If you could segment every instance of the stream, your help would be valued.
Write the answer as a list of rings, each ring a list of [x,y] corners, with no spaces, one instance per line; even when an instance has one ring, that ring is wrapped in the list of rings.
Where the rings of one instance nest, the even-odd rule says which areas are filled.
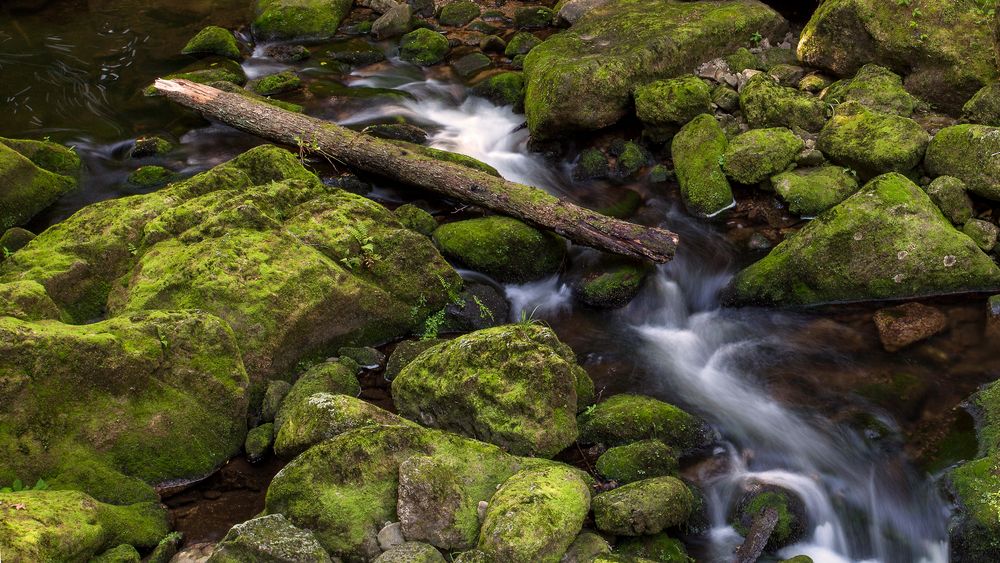
[[[547,322],[574,351],[603,394],[633,392],[653,395],[703,416],[720,435],[711,457],[683,465],[684,476],[700,485],[705,497],[707,525],[683,538],[698,561],[727,561],[742,539],[728,524],[731,509],[748,483],[774,484],[796,492],[803,501],[809,521],[803,540],[780,551],[784,558],[806,553],[817,562],[947,562],[950,504],[937,478],[947,466],[976,453],[972,422],[959,403],[980,384],[1000,377],[1000,359],[982,344],[984,299],[968,297],[934,301],[948,315],[951,330],[921,345],[891,355],[882,350],[870,315],[879,305],[859,305],[801,311],[724,308],[719,293],[739,267],[761,256],[731,234],[752,225],[741,213],[712,223],[688,216],[676,197],[676,186],[646,182],[573,181],[570,161],[555,162],[529,150],[523,115],[474,96],[445,68],[421,69],[393,58],[394,42],[379,45],[391,58],[341,78],[330,76],[312,60],[296,64],[310,87],[287,99],[305,105],[307,113],[357,128],[402,117],[430,132],[429,145],[462,153],[492,164],[505,177],[591,207],[615,202],[626,189],[642,195],[643,205],[629,220],[664,226],[680,234],[683,242],[675,260],[657,269],[636,299],[618,311],[596,311],[573,301],[571,274],[505,288],[514,320],[524,315]],[[142,162],[163,164],[186,176],[223,162],[261,141],[140,95],[141,86],[184,63],[176,54],[187,38],[207,23],[235,27],[246,21],[247,0],[220,2],[151,2],[154,7],[135,10],[135,1],[39,2],[46,7],[11,17],[0,10],[0,100],[6,118],[0,122],[0,135],[54,140],[76,146],[88,168],[81,188],[35,219],[29,227],[37,232],[91,202],[136,193],[124,180],[135,164],[124,157],[132,139],[145,134],[173,135],[180,143],[177,152]],[[369,196],[389,206],[428,196],[367,177],[376,187]],[[258,50],[244,65],[250,77],[283,68]],[[876,389],[903,381],[907,400],[885,400]],[[596,252],[575,246],[571,261],[579,265],[595,259]],[[243,498],[247,514],[230,516],[230,525],[252,515],[256,505]],[[441,219],[454,212],[448,206],[433,202]],[[378,95],[376,89],[392,89],[401,95]],[[331,83],[341,88],[326,97]]]

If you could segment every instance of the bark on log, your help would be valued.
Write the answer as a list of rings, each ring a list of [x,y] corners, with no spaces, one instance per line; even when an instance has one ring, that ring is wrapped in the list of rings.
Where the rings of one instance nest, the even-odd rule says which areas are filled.
[[[770,538],[777,524],[779,516],[777,510],[772,507],[768,507],[759,512],[752,522],[744,542],[737,550],[734,557],[734,563],[755,563],[763,553]]]
[[[320,154],[351,167],[435,192],[503,214],[514,217],[555,232],[578,244],[621,255],[663,263],[672,259],[678,242],[678,235],[666,229],[643,226],[612,218],[559,199],[539,189],[510,181],[469,167],[427,156],[425,147],[389,141],[353,131],[330,122],[291,112],[235,94],[185,80],[158,80],[154,85],[167,99],[200,112],[207,117],[260,137]]]

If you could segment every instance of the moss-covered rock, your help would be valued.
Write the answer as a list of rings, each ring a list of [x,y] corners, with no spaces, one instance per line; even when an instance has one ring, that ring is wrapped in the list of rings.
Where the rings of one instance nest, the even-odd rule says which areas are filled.
[[[616,554],[632,557],[642,558],[663,563],[694,563],[694,559],[689,557],[682,542],[663,533],[626,538],[616,544],[615,549]]]
[[[548,232],[539,230],[515,219],[501,216],[493,216],[444,224],[434,231],[433,238],[445,255],[474,270],[487,274],[502,282],[520,283],[535,280],[557,272],[563,261],[566,253],[565,242],[558,236]]]
[[[394,210],[394,213],[401,224],[414,231],[426,236],[430,236],[438,226],[437,222],[431,214],[417,206],[412,204],[404,204]]]
[[[5,558],[14,561],[86,561],[92,557],[123,544],[151,549],[169,531],[166,511],[153,501],[124,506],[115,506],[102,503],[79,491],[55,491],[47,490],[12,493],[0,493],[0,546]]]
[[[539,6],[523,6],[515,10],[514,17],[514,23],[517,28],[522,29],[536,29],[551,26],[555,15],[552,9],[545,6]]]
[[[402,415],[427,425],[462,433],[500,446],[515,454],[551,457],[572,443],[577,437],[576,412],[593,397],[593,384],[584,370],[577,365],[572,350],[560,342],[551,329],[531,324],[518,324],[491,328],[464,335],[424,351],[392,381],[394,403]]]
[[[787,128],[754,129],[737,136],[730,141],[723,156],[722,169],[735,182],[752,185],[763,181],[776,174],[785,170],[795,159],[804,146],[804,142]]]
[[[221,81],[217,81],[207,84],[217,89],[232,93],[257,101],[278,107],[278,108],[297,113],[302,113],[304,110],[303,106],[297,104],[259,95],[235,84],[231,82]]]
[[[244,450],[249,461],[255,463],[263,459],[273,446],[275,437],[275,429],[273,423],[266,423],[252,429],[248,433],[244,443]]]
[[[289,392],[292,386],[289,382],[281,380],[273,380],[268,383],[266,388],[260,410],[260,420],[263,422],[273,422],[282,402]]]
[[[595,523],[599,530],[616,535],[635,536],[660,533],[664,529],[680,525],[687,521],[695,505],[694,495],[683,482],[674,477],[664,476],[631,483],[595,496],[592,503]]]
[[[170,533],[163,537],[146,559],[146,563],[169,563],[173,556],[177,553],[181,546],[183,541],[183,534],[175,531]]]
[[[993,44],[989,16],[974,2],[955,3],[938,0],[912,0],[905,2],[874,0],[835,0],[822,3],[803,30],[798,48],[799,59],[808,65],[827,70],[838,76],[851,76],[865,64],[873,63],[885,66],[896,72],[907,74],[905,82],[908,90],[941,107],[957,111],[971,95],[998,76],[994,51],[983,46]]]
[[[825,103],[816,97],[793,88],[779,85],[773,78],[766,74],[757,74],[750,79],[740,92],[740,106],[747,121],[752,128],[779,127],[797,128],[812,132],[819,131],[826,122],[827,109]]]
[[[865,64],[852,79],[840,81],[830,86],[823,95],[822,99],[826,102],[838,104],[854,100],[872,110],[906,117],[911,116],[917,105],[917,100],[904,88],[901,77],[887,68],[873,64]]]
[[[175,148],[173,143],[159,136],[150,136],[146,137],[141,137],[136,139],[128,154],[129,158],[136,159],[166,155]]]
[[[581,152],[573,170],[573,177],[578,180],[583,180],[608,177],[610,170],[608,158],[601,150],[594,148],[588,148]]]
[[[942,129],[935,135],[928,147],[924,165],[930,176],[953,176],[963,181],[970,192],[995,201],[1000,201],[1000,161],[995,155],[1000,152],[1000,128],[969,124],[963,124]]]
[[[579,532],[590,509],[590,492],[588,484],[572,468],[555,466],[524,470],[508,478],[492,498],[486,512],[477,548],[493,559],[505,561],[535,561],[541,563],[558,563]]]
[[[360,395],[361,389],[360,384],[356,376],[356,372],[339,362],[323,362],[310,367],[300,375],[282,400],[274,418],[277,430],[283,425],[285,415],[316,393],[326,393],[334,395],[345,395],[353,397]]]
[[[604,308],[614,308],[621,307],[627,304],[637,295],[650,271],[647,265],[623,262],[610,265],[610,267],[593,272],[585,276],[574,288],[574,294],[582,302],[593,307]]]
[[[598,534],[584,530],[573,541],[567,549],[562,561],[565,563],[589,563],[597,556],[611,553],[611,547],[607,541],[603,537]]]
[[[352,429],[383,425],[407,425],[407,421],[374,405],[347,395],[337,395],[321,392],[310,395],[302,401],[296,401],[283,411],[281,426],[277,433],[274,445],[275,453],[282,458],[289,459],[293,458],[313,445]]]
[[[406,61],[425,66],[436,64],[443,61],[449,50],[449,43],[447,38],[441,33],[425,28],[419,28],[402,36],[400,43],[400,58]]]
[[[632,93],[638,85],[688,72],[703,61],[728,54],[747,42],[755,32],[776,41],[785,31],[788,25],[781,16],[756,0],[727,0],[716,2],[679,2],[672,0],[619,0],[590,10],[567,31],[552,36],[528,54],[524,64],[526,79],[526,115],[532,136],[539,139],[554,138],[571,131],[600,129],[614,123],[624,116],[630,107]]]
[[[141,557],[135,547],[127,544],[122,544],[103,553],[91,559],[88,563],[141,563]]]
[[[732,53],[722,57],[732,73],[739,73],[745,70],[766,70],[757,54],[751,52],[745,47],[741,47]]]
[[[536,36],[528,32],[518,32],[509,40],[503,53],[508,57],[512,58],[519,55],[525,55],[541,42]]]
[[[938,176],[927,186],[926,190],[931,199],[954,225],[963,225],[972,217],[974,212],[971,200],[966,191],[964,182],[951,176]]]
[[[434,546],[420,542],[408,541],[402,544],[394,546],[381,554],[375,559],[373,563],[446,563],[446,559],[441,554]]]
[[[877,177],[848,199],[824,213],[772,250],[768,256],[740,272],[732,283],[732,296],[736,302],[774,303],[801,305],[829,302],[898,298],[967,291],[976,291],[1000,287],[1000,269],[966,236],[957,231],[923,191],[904,176],[891,173]]]
[[[612,153],[616,155],[616,172],[618,177],[625,178],[629,177],[633,175],[648,164],[650,157],[649,153],[640,145],[631,141],[626,141],[621,144],[618,150],[612,149]]]
[[[777,514],[777,522],[767,541],[766,550],[775,551],[802,538],[808,525],[804,502],[794,494],[777,487],[757,487],[743,495],[737,503],[733,520],[733,525],[737,532],[744,536],[749,533],[753,520],[766,510],[774,510]]]
[[[444,341],[442,339],[409,340],[400,342],[389,357],[384,374],[385,380],[392,381],[401,372],[404,367],[410,363],[424,351]]]
[[[215,56],[211,56],[191,64],[177,72],[169,74],[164,79],[182,79],[204,84],[211,84],[217,82],[228,82],[240,86],[246,85],[247,77],[241,65],[232,59]],[[148,96],[157,96],[161,94],[151,85],[144,90],[144,94]]]
[[[352,3],[348,0],[257,0],[252,29],[254,36],[261,41],[292,41],[328,39],[334,35],[342,20],[350,10]]]
[[[597,459],[596,468],[605,478],[623,484],[649,478],[675,474],[679,468],[676,453],[668,446],[659,440],[650,439],[610,448]]]
[[[515,112],[522,112],[524,108],[524,80],[521,72],[504,72],[490,76],[473,85],[472,93],[478,96],[486,98],[499,105],[508,105],[513,106]]]
[[[911,119],[870,110],[857,102],[848,102],[837,106],[834,115],[820,133],[816,146],[833,161],[852,168],[867,178],[886,172],[906,172],[919,165],[927,148],[930,138],[920,125]]]
[[[609,446],[619,446],[646,439],[657,439],[669,446],[680,454],[707,446],[711,441],[710,431],[703,421],[673,405],[645,396],[619,393],[584,411],[578,418],[581,444],[594,444],[599,443]]]
[[[310,530],[296,527],[281,514],[268,514],[233,526],[218,544],[207,563],[240,563],[250,561],[272,563],[296,561],[323,563],[332,561]]]
[[[978,91],[962,108],[962,118],[966,121],[977,124],[992,126],[1000,126],[1000,82],[991,82]]]
[[[475,51],[469,53],[454,60],[450,64],[451,68],[462,78],[470,78],[475,76],[492,66],[492,61],[490,57],[479,51]]]
[[[175,176],[173,172],[161,166],[155,165],[147,165],[141,167],[130,173],[127,180],[129,184],[136,187],[146,189],[153,188],[165,185],[171,181]]]
[[[717,106],[721,110],[727,112],[732,113],[740,109],[739,102],[739,95],[737,91],[725,85],[718,85],[711,91],[711,102]]]
[[[993,223],[978,219],[970,219],[963,227],[962,232],[968,236],[985,252],[989,252],[996,246],[998,234],[998,227]]]
[[[20,281],[0,284],[0,314],[28,321],[47,320],[63,320],[63,314],[47,294],[43,286],[33,281]]]
[[[211,25],[202,29],[186,44],[181,53],[187,55],[216,55],[239,61],[243,58],[235,38],[231,32],[218,26]]]
[[[300,88],[302,83],[300,78],[293,71],[283,71],[277,73],[268,75],[252,80],[247,84],[247,88],[251,91],[262,96],[270,96],[291,91]]]
[[[0,138],[0,184],[3,188],[0,192],[0,230],[21,225],[56,201],[61,196],[77,187],[76,176],[80,169],[80,159],[74,152],[49,142],[27,141]]]
[[[438,20],[442,25],[456,27],[464,26],[481,15],[481,10],[477,4],[469,0],[457,0],[448,3],[442,7],[438,16]]]
[[[19,227],[12,227],[3,232],[0,236],[0,263],[9,255],[24,247],[35,238],[34,234],[27,230]]]
[[[634,92],[634,97],[637,116],[648,128],[654,131],[679,127],[699,115],[710,111],[711,91],[708,86],[702,79],[690,74],[676,78],[656,81],[637,87]]]
[[[780,198],[788,204],[789,211],[802,217],[813,217],[838,204],[857,191],[859,186],[855,176],[847,169],[837,166],[825,165],[817,167],[798,168],[772,177],[771,184]]]
[[[683,126],[673,139],[671,146],[671,152],[682,197],[689,211],[699,215],[712,216],[730,207],[734,201],[732,191],[720,164],[729,143],[721,127],[712,115],[702,114]]]

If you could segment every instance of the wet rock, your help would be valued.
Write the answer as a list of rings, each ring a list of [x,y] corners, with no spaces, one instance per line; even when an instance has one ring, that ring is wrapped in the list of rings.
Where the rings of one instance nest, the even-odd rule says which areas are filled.
[[[581,529],[590,508],[591,495],[588,485],[572,467],[552,466],[543,468],[523,470],[507,479],[492,498],[481,531],[478,548],[493,559],[511,561],[559,562]]]
[[[317,540],[312,532],[295,526],[280,514],[268,514],[233,526],[218,545],[208,561],[210,563],[233,563],[249,561],[288,562],[305,562],[328,563],[332,560]]]
[[[288,64],[302,61],[308,59],[311,55],[310,51],[304,46],[295,44],[274,44],[266,47],[264,51],[265,55],[280,63]]]
[[[574,286],[574,295],[582,302],[590,306],[600,308],[616,308],[625,306],[638,294],[650,270],[646,265],[631,263],[617,263],[598,269],[587,274]]]
[[[899,76],[888,69],[874,64],[868,64],[861,68],[853,79],[838,81],[827,88],[822,97],[824,101],[835,104],[855,101],[874,111],[908,117],[912,115],[919,101],[906,91]]]
[[[611,547],[605,539],[598,534],[587,531],[582,531],[573,541],[568,548],[560,563],[589,563],[596,557],[602,554],[611,554]]]
[[[373,22],[371,32],[372,36],[377,40],[382,40],[403,35],[411,30],[411,20],[413,16],[410,5],[404,3],[400,3],[390,9]]]
[[[440,33],[426,28],[420,28],[403,36],[400,43],[400,56],[403,60],[424,66],[428,66],[442,62],[449,51],[449,43],[447,38]]]
[[[947,218],[955,225],[963,225],[972,218],[974,212],[971,200],[966,191],[964,182],[951,176],[940,176],[932,181],[926,189],[929,196]]]
[[[200,31],[186,44],[181,53],[187,55],[216,55],[239,61],[243,59],[235,38],[231,32],[218,26],[207,26]]]
[[[968,236],[985,252],[990,252],[996,246],[998,235],[998,227],[991,222],[978,219],[971,219],[965,223],[962,232]]]
[[[995,53],[990,49],[969,49],[969,45],[993,45],[989,22],[974,4],[957,5],[939,0],[914,0],[910,2],[884,2],[880,0],[836,0],[823,4],[814,14],[802,33],[798,49],[799,59],[807,65],[827,70],[838,76],[851,76],[868,62],[882,65],[900,73],[907,73],[905,83],[908,90],[940,107],[956,111],[981,87],[996,79],[998,73],[994,61]]]
[[[429,544],[418,542],[406,542],[387,550],[374,560],[374,563],[446,563],[446,561],[439,551]]]
[[[918,303],[913,302],[893,307],[881,309],[875,313],[874,319],[883,347],[890,352],[894,352],[912,344],[928,338],[945,330],[948,326],[947,317],[938,309]]]
[[[1000,285],[1000,269],[967,237],[956,231],[922,190],[902,175],[891,173],[876,177],[855,194],[816,219],[772,250],[768,256],[740,272],[731,284],[731,299],[737,302],[799,304],[913,297],[943,293],[982,290]]]
[[[438,226],[436,219],[431,214],[417,206],[412,204],[404,204],[394,210],[394,213],[401,224],[414,231],[429,237]]]
[[[750,78],[740,90],[740,104],[744,115],[751,128],[779,127],[796,128],[811,132],[819,131],[826,122],[826,104],[818,98],[793,88],[781,86],[771,76],[760,73]]]
[[[0,193],[0,229],[5,230],[12,227],[22,225],[64,195],[78,187],[76,178],[81,168],[81,161],[74,151],[51,142],[0,138],[0,183],[4,188]]]
[[[100,502],[82,492],[69,490],[42,490],[0,494],[0,545],[3,549],[5,559],[9,558],[13,561],[60,561],[87,560],[114,547],[126,544],[144,549],[152,548],[169,530],[166,511],[156,502],[146,502],[124,506],[116,506]]]
[[[248,460],[252,463],[256,463],[264,459],[274,443],[275,433],[274,423],[265,423],[251,430],[247,435],[244,445],[244,449],[247,455]]]
[[[514,13],[514,23],[517,28],[522,29],[537,29],[551,26],[555,15],[552,9],[544,6],[523,6],[516,9]]]
[[[648,478],[677,474],[678,466],[677,458],[675,452],[661,441],[654,440],[643,440],[629,444],[610,448],[598,458],[596,465],[597,471],[607,479],[624,484]]]
[[[147,165],[139,168],[129,174],[127,182],[133,186],[144,189],[149,189],[165,185],[175,178],[175,174],[171,171],[163,167],[156,165]]]
[[[466,25],[476,18],[480,16],[481,11],[478,5],[471,1],[467,0],[457,0],[446,4],[442,7],[438,16],[438,20],[442,25],[454,27],[461,27]]]
[[[533,34],[526,32],[517,32],[507,44],[504,53],[506,56],[512,58],[518,55],[525,55],[530,52],[533,48],[542,42]]]
[[[393,351],[389,358],[384,374],[386,380],[391,381],[398,375],[403,368],[411,362],[424,351],[444,341],[440,339],[429,339],[425,340],[411,340],[400,342]]]
[[[859,186],[855,176],[843,167],[828,165],[823,166],[799,168],[771,177],[771,183],[775,191],[787,204],[790,212],[803,217],[814,217],[840,203],[858,190]]]
[[[329,39],[334,36],[341,22],[350,10],[352,3],[348,0],[257,0],[252,29],[255,38],[259,41],[293,41]]]
[[[275,415],[275,426],[279,430],[283,425],[286,414],[308,399],[312,395],[318,393],[328,393],[334,395],[346,395],[352,397],[357,397],[361,391],[360,385],[354,371],[340,362],[324,362],[308,368],[298,379],[281,402],[280,406]]]
[[[526,91],[526,116],[532,137],[538,140],[551,139],[573,131],[599,129],[617,122],[630,109],[632,92],[641,84],[654,80],[673,77],[689,71],[705,60],[730,53],[747,40],[741,30],[753,28],[766,37],[776,37],[784,33],[787,24],[781,16],[763,4],[752,0],[730,0],[719,2],[677,2],[662,0],[637,0],[624,3],[612,3],[592,9],[567,31],[552,36],[529,53],[525,61]]]
[[[751,533],[752,525],[765,511],[773,511],[776,516],[776,522],[765,544],[767,551],[774,551],[796,542],[804,535],[808,525],[807,513],[803,502],[795,493],[775,486],[755,484],[738,500],[733,519],[733,526],[741,535],[746,536]]]
[[[640,145],[632,141],[628,141],[621,145],[621,149],[615,153],[616,157],[616,175],[621,178],[627,178],[632,176],[647,164],[650,158],[649,153]]]
[[[966,121],[977,124],[992,126],[1000,126],[1000,83],[996,82],[992,82],[981,89],[962,107],[962,118]]]
[[[683,543],[661,532],[656,534],[625,538],[618,542],[615,547],[615,553],[623,556],[670,563],[694,563],[693,559],[688,556]]]
[[[247,84],[247,88],[258,95],[265,96],[269,96],[283,93],[295,90],[301,88],[302,83],[300,78],[294,72],[288,71],[284,71],[252,80]]]
[[[579,441],[583,444],[603,444],[607,446],[620,446],[647,439],[658,439],[681,454],[703,448],[711,442],[710,430],[703,421],[673,405],[646,396],[626,394],[612,396],[581,413],[578,418],[580,433]]]
[[[895,115],[869,110],[857,102],[847,102],[837,106],[834,115],[822,130],[817,141],[817,147],[832,160],[840,164],[851,167],[866,177],[870,177],[887,172],[905,173],[918,165],[923,157],[930,139],[922,127],[913,120]]]
[[[329,56],[335,60],[354,66],[362,66],[376,63],[385,60],[385,55],[382,50],[362,39],[358,38],[353,38],[342,41],[336,42],[333,47],[328,52]]]
[[[636,88],[634,94],[637,115],[654,138],[664,138],[663,133],[668,132],[672,134],[678,128],[699,115],[710,111],[711,91],[704,81],[693,75],[685,75],[678,78],[656,81]]]
[[[492,61],[488,56],[480,52],[471,52],[451,62],[452,69],[462,78],[469,78],[492,66]]]
[[[988,339],[996,342],[1000,342],[1000,295],[995,295],[990,297],[987,301],[986,333]]]
[[[675,177],[674,171],[669,169],[668,167],[662,164],[657,164],[652,167],[649,172],[649,180],[654,183],[664,183]]]
[[[496,444],[513,453],[551,457],[573,442],[577,435],[576,411],[588,403],[593,395],[593,384],[583,369],[577,365],[572,350],[560,342],[550,329],[530,324],[518,324],[491,328],[464,335],[425,351],[402,370],[392,383],[393,400],[400,414],[425,425],[450,430]]]
[[[599,530],[616,535],[633,536],[656,534],[667,528],[680,525],[687,521],[692,512],[695,501],[694,496],[685,484],[677,478],[664,476],[631,483],[595,496],[592,503],[595,523]]]
[[[594,148],[588,148],[581,153],[573,170],[573,177],[578,180],[583,180],[608,177],[610,173],[610,165],[607,157],[601,150]]]
[[[9,255],[24,247],[35,238],[34,234],[27,230],[19,227],[12,227],[3,232],[2,236],[0,236],[0,263]]]
[[[970,192],[995,201],[1000,201],[1000,160],[995,156],[1000,150],[1000,128],[989,127],[978,125],[964,124],[941,129],[934,137],[928,146],[924,165],[930,176],[953,176],[963,181]]]
[[[174,145],[165,139],[155,136],[150,137],[141,137],[136,139],[128,154],[129,158],[136,159],[165,155],[174,149]]]
[[[715,118],[708,114],[702,114],[683,126],[672,141],[671,152],[683,200],[689,211],[696,215],[712,216],[731,206],[734,200],[730,185],[719,164],[728,145],[725,134]]]
[[[751,185],[759,183],[784,170],[791,164],[804,146],[804,142],[787,128],[754,129],[737,136],[730,141],[724,153],[722,165],[723,170],[730,178],[739,183]]]
[[[510,306],[503,292],[491,285],[479,283],[467,283],[466,288],[458,295],[456,300],[445,307],[445,314],[442,332],[470,332],[500,325],[507,323],[510,316]]]
[[[480,41],[479,46],[481,51],[486,52],[503,53],[507,47],[507,43],[501,38],[495,35],[487,35]]]
[[[504,283],[521,283],[536,280],[555,273],[560,268],[566,253],[564,240],[549,232],[541,231],[512,218],[496,216],[460,221],[440,226],[433,234],[433,238],[443,253],[470,268],[488,275]]]
[[[473,85],[472,94],[491,100],[498,105],[506,105],[513,106],[515,112],[524,112],[524,84],[522,72],[504,72],[490,76]]]

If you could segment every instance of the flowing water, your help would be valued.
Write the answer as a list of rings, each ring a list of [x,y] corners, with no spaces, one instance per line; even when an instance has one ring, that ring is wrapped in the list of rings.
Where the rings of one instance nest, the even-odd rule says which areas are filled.
[[[843,307],[833,310],[798,312],[721,308],[718,294],[736,270],[755,256],[727,235],[741,219],[710,223],[688,217],[676,201],[676,190],[642,183],[573,182],[570,162],[555,163],[529,151],[522,115],[469,95],[463,84],[443,70],[424,71],[391,58],[334,82],[310,61],[300,68],[314,94],[300,100],[311,113],[354,127],[401,117],[430,131],[432,146],[468,154],[495,166],[504,176],[590,206],[614,201],[625,189],[641,193],[644,204],[631,220],[665,226],[681,234],[683,243],[675,260],[659,268],[630,306],[608,313],[574,305],[569,275],[506,288],[515,318],[525,313],[545,321],[573,348],[603,393],[640,392],[672,401],[706,418],[719,433],[718,446],[708,459],[685,465],[684,472],[704,490],[707,525],[685,537],[699,561],[727,561],[742,538],[727,524],[732,506],[750,483],[772,484],[796,492],[805,506],[809,527],[801,542],[783,549],[781,556],[808,554],[817,562],[866,561],[896,562],[947,561],[947,530],[950,508],[935,477],[948,465],[975,453],[970,421],[957,406],[977,385],[1000,376],[998,361],[982,343],[982,300],[963,299],[938,303],[949,315],[952,331],[917,349],[890,355],[880,349],[870,319],[872,307]],[[225,160],[260,141],[136,94],[151,78],[182,66],[174,55],[186,39],[205,23],[234,26],[245,20],[245,0],[232,1],[231,22],[219,20],[219,2],[154,2],[154,9],[135,9],[134,1],[56,2],[43,10],[0,20],[0,99],[5,117],[0,136],[50,137],[76,146],[89,167],[82,189],[36,220],[33,228],[45,228],[89,202],[132,193],[123,180],[134,164],[123,158],[132,138],[143,134],[168,133],[181,141],[181,148],[167,158],[152,160],[189,175]],[[877,383],[899,380],[901,372],[916,390],[917,399],[883,400],[868,390]],[[377,181],[373,196],[389,204],[413,199],[406,189]],[[279,67],[259,50],[244,65],[251,76]],[[595,252],[574,247],[571,261],[579,265],[594,259]]]

